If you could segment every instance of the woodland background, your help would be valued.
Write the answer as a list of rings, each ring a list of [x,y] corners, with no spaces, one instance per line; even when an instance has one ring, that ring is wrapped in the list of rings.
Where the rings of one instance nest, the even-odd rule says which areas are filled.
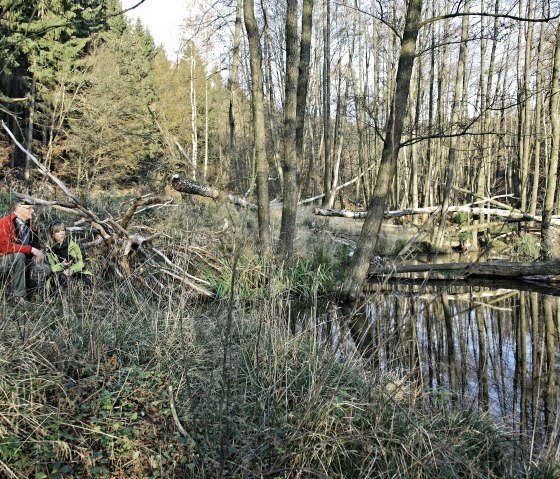
[[[131,25],[122,15],[118,0],[24,2],[3,0],[0,12],[1,116],[20,141],[52,170],[77,190],[141,187],[157,188],[176,172],[242,194],[254,190],[256,172],[251,95],[256,85],[251,81],[249,46],[242,27],[242,2],[223,1],[193,5],[193,14],[185,23],[183,52],[170,61],[140,24]],[[557,104],[554,97],[558,80],[554,62],[557,39],[557,2],[534,0],[481,2],[471,0],[456,2],[429,2],[424,5],[408,102],[396,107],[406,111],[399,157],[387,204],[389,209],[437,205],[450,195],[459,202],[464,195],[451,193],[450,186],[457,186],[483,196],[513,195],[505,201],[533,214],[543,207],[546,188],[557,176]],[[308,66],[295,57],[295,65],[310,73],[297,161],[298,198],[325,193],[332,205],[336,186],[362,175],[352,186],[338,192],[339,206],[367,205],[373,190],[388,118],[395,96],[395,78],[407,5],[403,2],[323,1],[313,4],[310,33]],[[286,8],[299,18],[298,2],[259,5],[255,13],[262,67],[265,143],[270,197],[282,196],[283,173],[290,161],[285,150],[287,132],[285,114],[287,84]],[[30,169],[24,155],[3,136],[4,166]],[[302,31],[296,27],[296,54],[302,39]]]
[[[529,327],[525,308],[510,307],[512,319],[497,321],[507,332],[491,336],[500,344],[515,344],[514,356],[524,359],[513,380],[523,386],[545,364],[544,406],[536,399],[533,414],[547,417],[547,428],[528,432],[526,406],[509,426],[468,402],[462,405],[444,375],[455,368],[455,329],[447,304],[423,309],[429,338],[436,338],[442,383],[425,382],[418,360],[415,297],[399,297],[377,322],[395,334],[386,342],[368,341],[367,302],[341,305],[334,299],[335,283],[347,275],[349,296],[361,288],[386,210],[442,206],[429,233],[437,250],[450,223],[447,207],[467,204],[493,206],[540,218],[541,257],[554,258],[560,251],[547,236],[560,203],[557,186],[560,139],[560,29],[558,1],[290,0],[283,2],[228,1],[196,2],[185,24],[183,50],[170,60],[141,24],[127,21],[118,0],[0,0],[0,210],[9,211],[13,190],[53,201],[37,212],[37,224],[46,225],[56,214],[70,225],[77,213],[93,227],[72,230],[93,244],[87,257],[97,280],[92,291],[74,290],[21,310],[11,304],[5,287],[0,305],[0,472],[8,477],[194,477],[558,477],[557,365],[558,305],[550,295],[539,310],[536,295],[518,300],[534,313]],[[314,198],[324,206],[370,211],[351,260],[348,243],[328,242],[331,232],[308,213],[308,257],[294,255],[296,213],[302,220],[301,200]],[[252,210],[184,199],[176,204],[157,198],[158,208],[138,210],[152,197],[134,198],[149,193],[166,193],[175,173],[188,180],[238,194],[258,205],[256,221]],[[7,131],[77,195],[74,203],[43,179],[33,161],[12,143]],[[480,246],[486,214],[468,217],[471,249]],[[371,358],[390,350],[397,356],[384,373]],[[271,234],[270,204],[282,205],[281,225]],[[538,343],[530,360],[526,360],[529,335]],[[335,348],[323,334],[328,330],[342,341]],[[404,241],[399,228],[391,246]],[[280,262],[269,260],[273,244]]]

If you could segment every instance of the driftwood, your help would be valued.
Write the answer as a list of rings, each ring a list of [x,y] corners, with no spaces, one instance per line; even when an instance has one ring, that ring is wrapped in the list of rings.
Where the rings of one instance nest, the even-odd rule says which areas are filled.
[[[397,264],[378,266],[373,266],[368,273],[369,277],[407,273],[443,273],[460,278],[473,277],[496,278],[511,278],[534,281],[551,282],[560,282],[560,261],[510,262],[512,261],[494,261],[492,262],[460,263],[434,264]]]
[[[245,198],[221,191],[210,186],[202,184],[186,178],[176,173],[172,178],[171,186],[178,192],[206,197],[221,201],[226,201],[235,205],[245,207],[252,209],[256,209],[258,206],[246,200]]]
[[[151,244],[161,233],[157,233],[146,236],[136,232],[132,233],[127,229],[133,217],[146,209],[169,205],[173,200],[166,197],[147,195],[135,199],[120,219],[108,218],[102,219],[92,210],[86,207],[70,189],[58,178],[46,169],[39,160],[22,146],[2,121],[1,126],[6,130],[16,145],[37,167],[40,172],[47,177],[61,189],[68,201],[64,202],[43,199],[17,192],[12,192],[13,195],[27,203],[49,206],[57,210],[72,214],[79,218],[76,224],[89,224],[96,237],[89,245],[105,245],[108,252],[106,258],[118,275],[122,277],[131,275],[132,259],[139,255],[142,256],[140,271],[166,275],[172,278],[201,296],[210,297],[214,295],[205,286],[206,282],[188,274],[184,269],[175,264],[160,251],[156,250]],[[165,268],[155,261],[156,256],[162,258],[166,264]],[[136,277],[143,281],[143,275],[139,273]]]

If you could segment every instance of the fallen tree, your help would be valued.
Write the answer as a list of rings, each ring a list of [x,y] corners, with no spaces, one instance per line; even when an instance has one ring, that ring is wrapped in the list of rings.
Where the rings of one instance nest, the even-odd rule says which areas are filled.
[[[134,271],[139,273],[134,276],[151,288],[158,283],[153,274],[161,274],[169,277],[178,282],[184,287],[203,297],[210,297],[214,294],[208,289],[209,283],[188,273],[152,244],[162,234],[158,232],[147,236],[140,233],[144,228],[136,227],[134,232],[130,230],[130,224],[133,217],[149,208],[160,207],[170,204],[173,200],[167,197],[147,195],[134,199],[119,220],[109,215],[103,219],[91,209],[86,207],[72,191],[58,178],[45,168],[43,164],[20,144],[2,120],[1,124],[15,144],[37,167],[40,173],[47,177],[61,189],[67,201],[46,200],[18,192],[12,192],[12,195],[30,204],[46,206],[78,217],[73,228],[80,227],[85,223],[90,225],[94,238],[87,246],[104,245],[107,253],[105,257],[108,263],[119,277],[130,277]],[[149,272],[153,281],[147,282],[145,277]],[[134,261],[137,257],[141,261]]]
[[[245,198],[221,191],[210,186],[202,184],[186,178],[176,173],[172,178],[171,185],[177,191],[181,193],[201,196],[221,201],[225,201],[236,205],[252,209],[256,209],[258,206],[246,200]]]
[[[376,265],[370,268],[368,276],[372,277],[405,273],[440,273],[450,275],[457,278],[477,277],[492,278],[512,278],[525,280],[549,282],[560,282],[560,261],[513,262],[509,261],[493,261],[489,262],[430,264],[413,264],[393,263],[380,266]]]
[[[461,205],[457,206],[449,206],[448,212],[462,212],[474,215],[479,215],[496,216],[511,221],[529,221],[542,222],[542,217],[517,210],[513,208],[508,209],[504,208],[492,208],[478,207],[470,205]],[[321,216],[343,217],[357,219],[364,219],[367,215],[367,211],[354,211],[337,209],[319,208],[314,208],[314,214]],[[387,211],[384,215],[385,219],[414,215],[431,214],[437,211],[441,207],[435,206],[433,207],[411,208]],[[560,225],[560,218],[557,217],[552,219],[552,224]]]
[[[434,292],[449,291],[450,288],[459,287],[471,287],[487,288],[491,290],[505,289],[511,291],[519,291],[534,292],[556,296],[560,296],[560,283],[552,282],[535,281],[527,278],[491,278],[481,277],[447,278],[406,278],[395,276],[370,276],[364,287],[364,293],[368,293],[373,294],[381,292],[406,297],[414,297],[423,292]],[[407,288],[402,290],[398,288]]]

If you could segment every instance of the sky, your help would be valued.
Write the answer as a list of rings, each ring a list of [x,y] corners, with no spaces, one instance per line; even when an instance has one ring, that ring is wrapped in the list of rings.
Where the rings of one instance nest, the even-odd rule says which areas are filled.
[[[193,0],[145,0],[142,4],[133,10],[127,12],[127,16],[134,20],[140,18],[141,23],[148,28],[157,45],[163,45],[167,55],[171,59],[175,58],[181,44],[181,26],[185,17],[187,17],[187,5]],[[140,2],[138,0],[122,0],[122,5],[124,9],[129,8]]]

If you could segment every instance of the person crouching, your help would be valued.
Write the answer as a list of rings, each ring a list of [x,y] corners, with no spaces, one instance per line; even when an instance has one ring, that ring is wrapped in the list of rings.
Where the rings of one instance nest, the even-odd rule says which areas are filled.
[[[34,209],[33,205],[17,200],[13,206],[13,210],[10,214],[0,218],[0,272],[6,274],[12,291],[13,299],[16,304],[24,304],[29,291],[31,272],[35,273],[37,277],[37,290],[41,287],[46,276],[50,273],[50,269],[45,260],[45,256],[40,246],[37,230],[31,222]]]
[[[51,279],[56,287],[64,287],[77,280],[83,283],[84,286],[92,287],[91,272],[86,270],[81,250],[78,244],[66,236],[66,228],[64,223],[60,221],[54,221],[49,224],[48,231],[48,244],[46,250],[46,254],[52,273],[51,277],[47,281],[47,290],[51,290]]]

